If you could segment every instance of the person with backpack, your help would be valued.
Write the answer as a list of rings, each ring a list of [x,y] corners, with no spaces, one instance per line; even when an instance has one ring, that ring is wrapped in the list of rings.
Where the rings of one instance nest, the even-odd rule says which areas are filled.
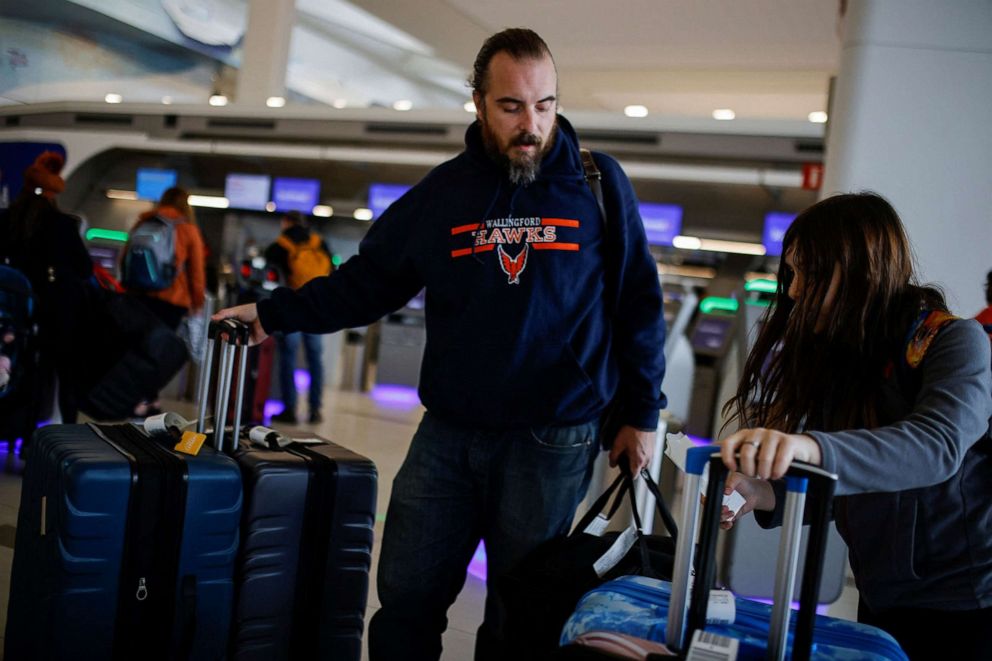
[[[310,229],[305,216],[297,211],[288,211],[281,219],[281,233],[277,240],[266,249],[264,255],[267,262],[278,269],[285,283],[295,291],[314,278],[328,274],[332,269],[330,251],[320,235]],[[308,421],[312,424],[322,422],[321,414],[323,383],[322,346],[320,334],[293,332],[276,335],[279,354],[279,382],[284,410],[272,416],[272,421],[289,424],[297,424],[296,408],[297,396],[295,381],[296,358],[302,341],[310,378],[308,397],[309,411]]]
[[[189,194],[183,188],[173,187],[166,190],[154,208],[142,214],[132,229],[122,255],[121,273],[122,284],[129,293],[138,297],[171,331],[176,331],[185,316],[200,309],[205,301],[205,246],[192,209],[188,202]],[[160,412],[156,394],[150,394],[147,402],[142,402],[135,410],[135,416],[142,417]]]
[[[65,182],[60,175],[65,163],[64,154],[45,150],[25,171],[23,188],[13,203],[0,220],[0,254],[4,262],[26,275],[37,301],[38,345],[40,371],[48,375],[54,372],[58,382],[58,407],[63,423],[75,423],[78,413],[77,401],[81,384],[82,357],[87,350],[86,333],[88,279],[92,276],[92,261],[80,235],[78,218],[65,213],[58,208],[56,196],[64,190]]]
[[[889,631],[912,659],[992,659],[992,372],[989,339],[977,321],[952,317],[939,290],[916,284],[908,238],[895,209],[879,195],[864,193],[828,197],[800,214],[785,233],[777,296],[749,356],[736,395],[727,405],[742,429],[722,441],[721,457],[732,471],[725,493],[736,489],[747,501],[737,516],[755,509],[759,525],[780,525],[785,490],[780,479],[793,459],[816,465],[838,475],[833,511],[838,530],[848,546],[850,562],[859,593],[858,621]],[[722,524],[728,529],[736,518],[724,506]]]

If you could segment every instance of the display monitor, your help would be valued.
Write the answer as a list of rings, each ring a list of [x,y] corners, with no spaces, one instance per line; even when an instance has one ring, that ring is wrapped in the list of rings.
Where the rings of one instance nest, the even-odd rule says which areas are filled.
[[[118,248],[109,246],[94,246],[92,245],[87,247],[88,252],[92,260],[102,266],[111,273],[115,273],[117,269],[118,258],[120,252]]]
[[[265,210],[266,205],[270,200],[269,194],[270,190],[271,178],[266,175],[230,173],[226,176],[224,194],[228,201],[230,208],[252,210]]]
[[[410,185],[400,184],[376,183],[369,184],[368,205],[373,214],[373,220],[378,218],[390,205],[405,194],[411,187]]]
[[[692,334],[691,342],[693,349],[701,352],[714,354],[719,353],[726,343],[732,330],[733,318],[710,315],[703,315],[698,320]]]
[[[797,215],[796,213],[784,212],[770,212],[765,215],[762,244],[767,252],[764,254],[771,256],[780,256],[782,252],[782,241],[787,230]]]
[[[177,185],[177,170],[146,168],[138,168],[136,176],[136,191],[138,199],[145,200],[158,201],[166,190]]]
[[[273,180],[272,193],[272,199],[277,211],[298,211],[308,214],[312,212],[314,206],[318,204],[320,192],[320,181],[315,179],[277,177]]]
[[[648,243],[654,246],[671,246],[675,237],[681,233],[683,210],[681,206],[672,204],[650,203],[639,203],[640,214],[645,230]]]

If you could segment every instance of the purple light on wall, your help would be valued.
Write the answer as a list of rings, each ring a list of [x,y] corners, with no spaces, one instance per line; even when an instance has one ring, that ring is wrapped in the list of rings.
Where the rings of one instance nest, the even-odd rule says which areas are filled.
[[[294,372],[294,380],[295,386],[298,392],[305,392],[309,391],[310,383],[311,379],[308,371],[304,369],[296,369]]]
[[[40,428],[47,425],[51,424],[51,420],[44,420],[46,421],[41,421],[37,423],[36,428]]]
[[[479,545],[476,550],[470,563],[468,569],[468,574],[473,576],[485,582],[487,578],[487,557],[485,549],[484,542],[480,541]]]
[[[706,446],[712,444],[711,440],[687,434],[686,433],[687,438],[696,446]]]
[[[415,388],[408,386],[385,384],[373,386],[370,395],[371,399],[378,404],[387,408],[408,409],[421,404]]]
[[[23,439],[20,438],[16,439],[16,440],[14,448],[15,452],[19,454],[21,450],[23,443]]]

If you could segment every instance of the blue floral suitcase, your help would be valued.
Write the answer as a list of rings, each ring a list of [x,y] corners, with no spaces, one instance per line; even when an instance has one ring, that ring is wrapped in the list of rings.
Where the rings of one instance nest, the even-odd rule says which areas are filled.
[[[671,590],[670,582],[637,576],[625,576],[601,585],[584,596],[563,629],[561,643],[568,644],[584,633],[591,631],[610,631],[665,643]],[[815,619],[812,656],[816,659],[843,661],[885,661],[906,658],[892,637],[877,628],[835,618],[817,615]],[[765,659],[772,606],[738,597],[735,601],[736,618],[733,625],[707,623],[706,631],[738,639],[740,643],[739,659]],[[791,648],[795,633],[795,623],[790,628],[788,640]]]
[[[904,661],[908,658],[890,634],[874,627],[815,614],[815,609],[829,521],[829,507],[837,477],[811,465],[793,464],[786,478],[786,496],[782,541],[776,573],[776,597],[772,606],[735,597],[736,616],[732,625],[707,621],[708,600],[689,600],[693,546],[699,529],[696,585],[712,589],[716,574],[715,549],[723,491],[727,471],[714,448],[701,447],[688,450],[684,494],[697,494],[704,469],[709,464],[711,477],[701,524],[696,525],[699,503],[697,498],[683,498],[679,536],[672,583],[639,577],[623,577],[597,587],[584,596],[562,631],[561,644],[566,646],[582,633],[599,630],[613,631],[660,642],[686,653],[696,631],[738,640],[738,659],[745,661],[763,659],[798,659]],[[802,582],[799,613],[793,618],[789,603],[796,581],[800,537],[807,490],[814,491],[810,534]]]

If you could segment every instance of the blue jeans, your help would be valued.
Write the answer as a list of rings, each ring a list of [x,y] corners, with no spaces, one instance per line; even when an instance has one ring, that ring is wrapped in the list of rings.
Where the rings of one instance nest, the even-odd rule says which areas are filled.
[[[543,541],[568,532],[576,509],[587,489],[597,448],[597,422],[567,427],[547,427],[506,431],[489,431],[452,425],[427,412],[413,439],[407,456],[394,482],[384,530],[377,583],[381,606],[370,622],[369,647],[371,661],[439,659],[442,650],[441,636],[447,625],[446,613],[464,584],[467,568],[480,539],[485,540],[488,568],[486,616],[478,634],[476,656],[485,641],[498,640],[503,620],[494,588],[497,579]]]
[[[297,332],[276,335],[279,354],[279,380],[282,400],[286,411],[295,413],[297,401],[297,394],[294,375],[298,350],[302,338],[307,366],[310,376],[309,399],[309,412],[319,413],[321,406],[323,383],[323,376],[321,335]]]

